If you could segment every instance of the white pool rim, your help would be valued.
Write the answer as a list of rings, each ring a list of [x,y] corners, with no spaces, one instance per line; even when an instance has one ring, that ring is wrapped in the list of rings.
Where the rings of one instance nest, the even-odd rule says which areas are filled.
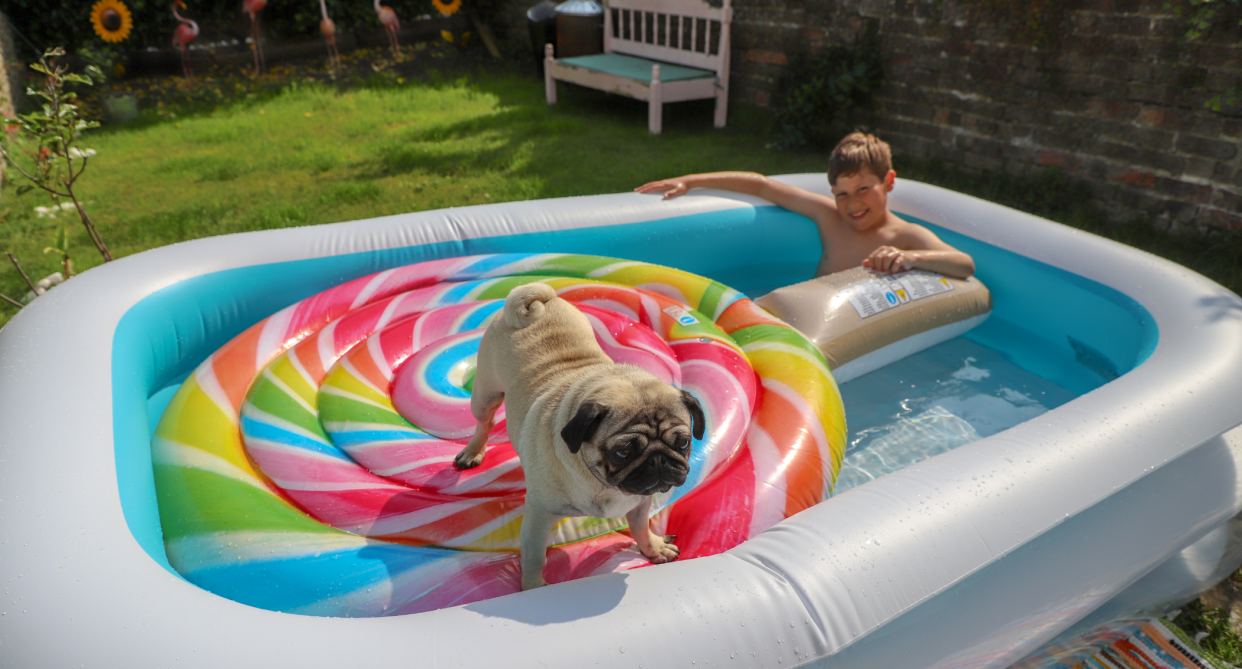
[[[138,545],[122,511],[113,446],[112,337],[122,316],[139,300],[177,282],[232,268],[498,235],[623,224],[763,204],[751,198],[703,190],[671,201],[633,193],[467,207],[321,226],[207,238],[144,252],[91,270],[42,296],[0,331],[0,566],[6,592],[0,603],[0,666],[172,667],[559,667],[582,666],[653,667],[762,666],[939,667],[1008,666],[1117,597],[1242,511],[1239,475],[1242,440],[1242,298],[1187,269],[1128,247],[971,197],[903,179],[890,197],[891,208],[1096,281],[1132,297],[1155,318],[1160,340],[1151,356],[1134,370],[1029,422],[875,480],[805,511],[726,554],[578,581],[446,610],[390,618],[336,619],[273,613],[221,598],[171,574]],[[823,174],[780,177],[804,188],[828,192]]]

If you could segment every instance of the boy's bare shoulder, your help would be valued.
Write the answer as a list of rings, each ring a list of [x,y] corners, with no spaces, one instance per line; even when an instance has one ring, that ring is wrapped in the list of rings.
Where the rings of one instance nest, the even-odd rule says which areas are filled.
[[[764,187],[759,194],[773,203],[811,219],[821,226],[838,224],[840,220],[835,200],[830,197],[771,179],[765,179]]]
[[[892,224],[892,245],[902,249],[911,250],[948,250],[953,248],[942,240],[931,230],[921,225],[893,216],[895,220]]]

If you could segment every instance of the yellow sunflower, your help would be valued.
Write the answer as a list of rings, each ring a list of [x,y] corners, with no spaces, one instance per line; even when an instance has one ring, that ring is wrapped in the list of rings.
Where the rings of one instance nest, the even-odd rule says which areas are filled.
[[[458,11],[462,4],[462,0],[432,0],[432,3],[440,14],[446,17],[450,16]]]
[[[121,42],[128,37],[133,26],[132,16],[129,10],[121,0],[100,0],[92,7],[91,20],[96,34],[105,41],[113,43]]]

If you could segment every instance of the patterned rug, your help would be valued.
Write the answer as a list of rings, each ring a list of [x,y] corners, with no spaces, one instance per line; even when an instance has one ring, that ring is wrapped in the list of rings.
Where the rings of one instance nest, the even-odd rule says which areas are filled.
[[[1042,652],[1015,665],[1010,669],[1230,669],[1231,665],[1206,657],[1181,630],[1153,619],[1118,621],[1098,628],[1071,643]]]

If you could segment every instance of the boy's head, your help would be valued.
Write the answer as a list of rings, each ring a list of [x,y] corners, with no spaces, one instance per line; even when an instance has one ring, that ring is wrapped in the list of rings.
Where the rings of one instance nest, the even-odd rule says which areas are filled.
[[[830,186],[835,186],[838,176],[850,176],[866,171],[883,180],[891,170],[891,150],[888,144],[873,135],[856,132],[844,137],[833,150],[829,158],[828,179]]]

